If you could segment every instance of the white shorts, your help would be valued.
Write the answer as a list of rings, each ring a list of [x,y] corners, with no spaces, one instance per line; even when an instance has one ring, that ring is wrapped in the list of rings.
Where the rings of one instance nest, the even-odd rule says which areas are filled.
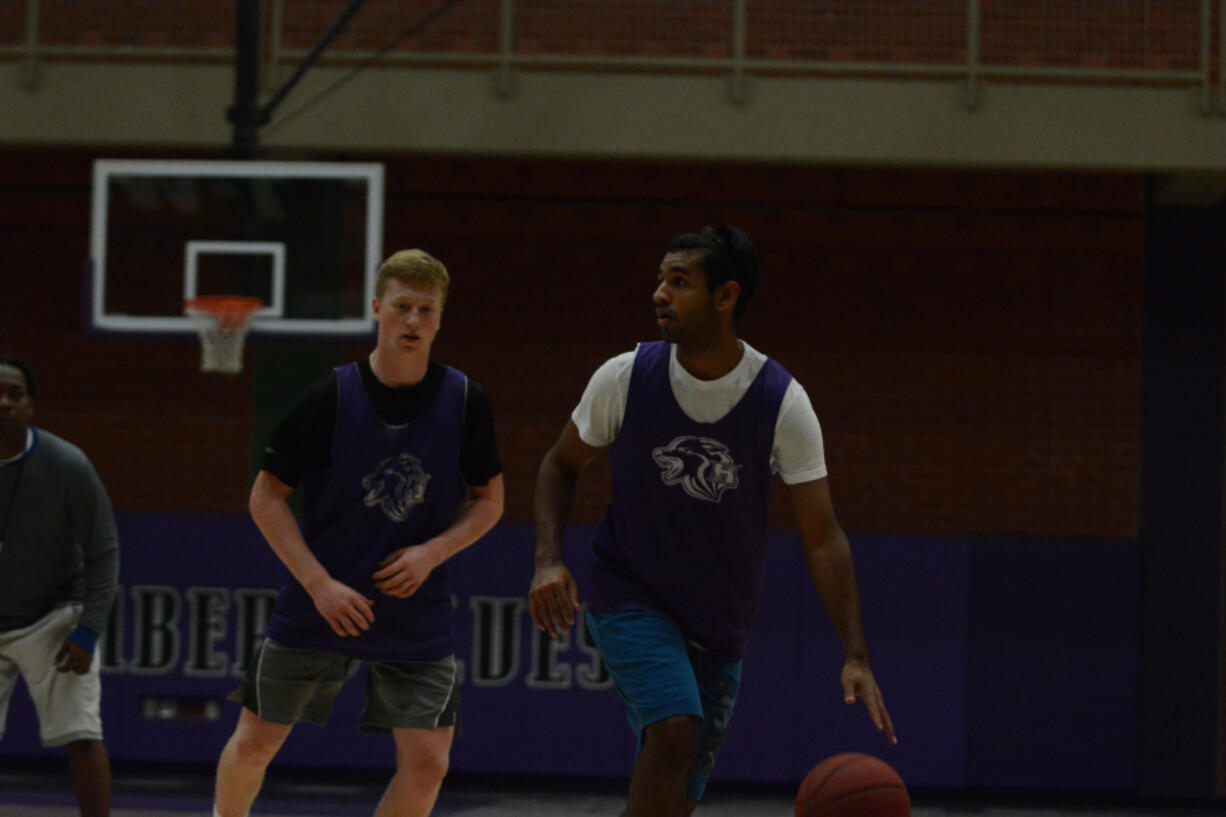
[[[37,622],[21,629],[0,632],[0,738],[4,732],[8,707],[19,675],[23,677],[35,706],[40,726],[40,736],[43,746],[58,746],[79,740],[101,740],[99,660],[95,659],[86,675],[58,671],[54,665],[55,656],[76,627],[82,611],[81,603],[58,606]]]

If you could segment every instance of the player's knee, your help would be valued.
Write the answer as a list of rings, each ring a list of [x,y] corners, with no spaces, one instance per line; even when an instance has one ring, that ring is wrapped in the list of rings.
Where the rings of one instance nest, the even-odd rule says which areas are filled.
[[[449,747],[423,746],[410,749],[398,749],[397,756],[398,768],[416,780],[424,784],[440,784],[449,770]]]
[[[701,719],[687,715],[679,715],[667,718],[652,724],[645,729],[645,746],[650,747],[653,753],[673,761],[678,765],[687,767],[692,761],[701,736]]]
[[[272,759],[279,749],[283,741],[283,736],[252,730],[246,730],[240,729],[232,739],[235,760],[242,766],[266,766]]]
[[[402,754],[398,760],[398,767],[404,772],[424,784],[442,783],[450,767],[450,759],[445,752],[415,752],[411,754]]]
[[[65,744],[65,749],[70,757],[80,757],[87,758],[100,757],[105,757],[105,748],[103,742],[97,739],[82,739],[71,741]]]
[[[101,741],[93,739],[80,739],[70,741],[64,744],[66,751],[73,752],[82,752],[93,751],[94,748],[101,745]]]

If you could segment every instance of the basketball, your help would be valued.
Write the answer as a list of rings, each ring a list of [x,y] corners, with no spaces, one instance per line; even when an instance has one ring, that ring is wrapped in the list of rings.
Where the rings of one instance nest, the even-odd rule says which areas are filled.
[[[898,773],[885,762],[867,754],[845,753],[830,757],[813,767],[805,777],[797,793],[795,817],[909,817],[911,812],[908,792]]]

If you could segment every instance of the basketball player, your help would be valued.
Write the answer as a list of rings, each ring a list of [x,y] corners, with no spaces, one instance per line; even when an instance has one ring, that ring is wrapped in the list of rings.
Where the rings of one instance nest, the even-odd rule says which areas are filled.
[[[570,420],[540,466],[535,495],[536,567],[530,590],[530,612],[537,626],[555,636],[569,632],[579,603],[576,585],[562,558],[563,531],[580,474],[596,455],[608,448],[613,475],[612,501],[592,543],[592,587],[587,623],[625,705],[640,746],[629,789],[628,817],[677,817],[689,814],[702,794],[725,734],[739,688],[742,657],[761,591],[770,479],[777,470],[791,490],[809,569],[839,634],[845,657],[840,681],[848,704],[861,697],[875,726],[895,743],[893,728],[869,664],[850,549],[832,506],[819,424],[804,390],[781,366],[736,337],[735,323],[759,287],[759,256],[747,237],[734,227],[718,227],[675,237],[662,258],[653,303],[663,342],[646,343],[605,363],[595,372]]]
[[[275,602],[264,643],[240,691],[243,706],[236,729],[222,753],[217,774],[215,813],[221,817],[245,817],[258,792],[267,766],[298,721],[323,725],[354,661],[368,664],[365,704],[360,729],[392,733],[398,766],[374,814],[425,817],[432,809],[447,768],[456,718],[459,678],[452,643],[452,611],[446,576],[447,560],[491,530],[503,511],[503,486],[489,402],[482,389],[457,370],[429,360],[431,347],[439,328],[450,277],[441,262],[419,249],[394,253],[379,270],[373,307],[378,329],[375,350],[365,359],[342,367],[306,393],[274,433],[249,501],[256,524],[293,577]],[[304,492],[302,528],[297,524],[286,501],[298,484]]]
[[[88,458],[78,447],[32,424],[34,383],[30,368],[18,359],[0,356],[0,737],[19,673],[24,678],[38,716],[43,746],[66,746],[71,783],[82,815],[93,817],[109,816],[111,772],[101,727],[99,664],[94,658],[97,641],[104,631],[117,585],[118,551],[116,528],[108,496]]]

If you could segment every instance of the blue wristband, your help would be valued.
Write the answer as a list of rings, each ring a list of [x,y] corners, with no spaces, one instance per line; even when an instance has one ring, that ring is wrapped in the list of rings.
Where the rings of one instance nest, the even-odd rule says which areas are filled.
[[[78,626],[68,638],[67,640],[78,645],[88,652],[93,652],[99,638],[99,634],[88,628],[83,626]]]

